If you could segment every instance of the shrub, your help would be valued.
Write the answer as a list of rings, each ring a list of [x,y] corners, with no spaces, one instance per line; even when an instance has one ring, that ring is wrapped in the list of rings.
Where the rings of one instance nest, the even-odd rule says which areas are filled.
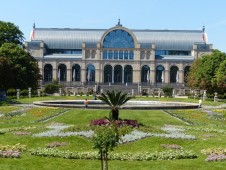
[[[173,92],[173,88],[171,87],[166,86],[164,87],[163,88],[164,96],[167,97],[172,97]]]
[[[58,93],[59,92],[59,88],[63,86],[60,85],[55,83],[49,83],[51,84],[46,84],[45,87],[45,91],[44,89],[45,93],[49,94]]]
[[[22,96],[28,96],[28,92],[29,94],[28,90],[25,89],[21,91],[20,94]]]
[[[7,91],[7,95],[10,96],[16,96],[17,91],[14,89],[8,89]]]

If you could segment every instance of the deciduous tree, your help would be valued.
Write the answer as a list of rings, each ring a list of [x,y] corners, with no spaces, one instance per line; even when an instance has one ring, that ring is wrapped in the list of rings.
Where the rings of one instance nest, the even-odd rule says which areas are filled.
[[[10,43],[4,43],[0,48],[1,63],[4,63],[0,65],[1,73],[0,82],[4,82],[4,89],[13,88],[28,89],[26,88],[31,87],[32,89],[36,89],[38,84],[38,80],[42,77],[40,77],[38,65],[35,59],[27,52],[22,48],[16,44]],[[7,76],[7,79],[5,79],[5,76]]]
[[[23,34],[19,28],[19,27],[10,22],[8,22],[0,21],[0,47],[5,43],[13,43],[18,44],[22,46],[23,46],[24,37]]]

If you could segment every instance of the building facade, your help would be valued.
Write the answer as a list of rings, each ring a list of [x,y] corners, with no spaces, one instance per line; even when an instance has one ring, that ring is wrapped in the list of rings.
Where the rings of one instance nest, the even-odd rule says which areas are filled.
[[[103,86],[125,85],[129,88],[135,86],[144,86],[157,87],[165,85],[184,87],[186,86],[186,76],[193,61],[203,55],[211,52],[212,48],[212,44],[208,44],[205,29],[199,30],[133,30],[122,26],[119,21],[117,25],[109,29],[78,29],[36,28],[34,27],[31,36],[31,41],[25,43],[26,48],[37,61],[43,78],[41,85],[51,82],[55,80],[69,88],[72,87],[90,86],[94,85]]]

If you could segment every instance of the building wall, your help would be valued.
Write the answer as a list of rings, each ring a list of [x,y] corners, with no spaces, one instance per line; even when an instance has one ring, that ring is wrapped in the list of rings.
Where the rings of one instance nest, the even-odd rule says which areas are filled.
[[[67,86],[71,86],[72,80],[72,66],[77,63],[81,69],[80,75],[81,79],[78,83],[82,84],[86,83],[87,73],[86,69],[89,64],[92,64],[95,68],[95,83],[104,83],[104,66],[108,65],[112,66],[113,70],[116,65],[120,65],[124,69],[125,66],[128,65],[132,66],[133,70],[133,84],[137,84],[141,83],[141,76],[142,66],[147,65],[150,69],[150,75],[149,79],[151,84],[156,84],[156,76],[157,72],[156,67],[160,65],[164,68],[163,77],[164,75],[164,84],[169,84],[170,80],[171,68],[175,65],[178,69],[178,75],[179,79],[176,83],[184,85],[184,70],[186,66],[190,66],[194,60],[190,60],[186,61],[183,58],[175,60],[166,60],[156,59],[156,43],[149,44],[151,48],[145,48],[141,47],[132,31],[119,25],[118,26],[111,28],[104,33],[101,38],[100,42],[96,43],[96,46],[91,48],[86,42],[82,42],[82,58],[78,60],[66,58],[46,58],[45,55],[46,51],[48,50],[43,41],[36,41],[31,43],[27,42],[25,44],[26,49],[37,59],[40,70],[40,74],[44,76],[44,68],[46,64],[52,64],[52,80],[58,80],[58,68],[60,64],[64,64],[66,67],[66,75],[67,73],[66,82],[60,82],[65,84]],[[103,42],[106,35],[112,31],[118,29],[124,30],[129,33],[133,37],[134,43],[134,49],[130,49],[128,50],[133,50],[134,54],[133,60],[103,60],[103,51],[105,50],[103,47]],[[211,53],[212,49],[212,44],[202,44],[194,44],[191,50],[191,54],[195,59],[199,58],[204,55]],[[121,48],[116,48],[112,50],[122,50]],[[125,83],[123,79],[121,84]],[[112,79],[112,83],[114,83],[113,78]],[[43,80],[42,83],[46,83]]]

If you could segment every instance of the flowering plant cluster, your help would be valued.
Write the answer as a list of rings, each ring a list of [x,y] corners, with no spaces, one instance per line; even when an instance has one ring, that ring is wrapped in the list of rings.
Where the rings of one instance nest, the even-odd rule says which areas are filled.
[[[32,135],[35,137],[46,137],[61,136],[61,137],[68,136],[83,136],[89,138],[91,138],[93,136],[94,132],[91,130],[76,132],[64,132],[62,131],[70,126],[66,125],[57,124],[55,125],[51,125],[47,127],[51,129],[52,130],[50,130],[43,132],[35,134]]]
[[[209,119],[212,119],[222,121],[226,120],[223,115],[223,114],[219,112],[215,112],[210,110],[202,110],[207,113],[209,117]]]
[[[209,149],[205,149],[201,150],[201,153],[208,155],[208,156],[205,160],[209,162],[218,161],[222,161],[226,160],[226,149],[222,148],[207,148]]]
[[[115,123],[120,127],[124,125],[127,125],[133,127],[138,127],[139,125],[137,121],[138,120],[131,120],[127,119],[121,120],[117,120],[113,122],[112,122],[107,119],[95,119],[97,120],[92,120],[90,123],[90,125],[97,125],[101,126],[103,125],[107,125],[111,123]]]
[[[32,133],[30,132],[25,132],[19,131],[21,132],[14,132],[14,134],[19,136],[26,135],[30,135]]]
[[[19,143],[18,143],[14,145],[0,145],[0,150],[5,151],[10,150],[14,150],[23,151],[27,150],[27,146],[26,145],[22,145]]]
[[[0,150],[0,157],[3,158],[20,158],[20,155],[22,153],[17,150],[3,150],[5,151]]]
[[[19,127],[5,128],[0,129],[0,135],[2,133],[3,134],[9,132],[17,131],[22,130],[27,130],[34,129],[37,127],[33,126],[28,126],[30,127]]]
[[[189,130],[201,131],[211,133],[226,133],[226,130],[222,129],[221,129],[211,128],[213,127],[209,128],[205,127],[206,128],[201,127],[187,126],[185,126],[184,129]]]
[[[226,159],[226,155],[224,154],[215,154],[213,153],[209,155],[208,156],[205,160],[209,162],[220,161],[225,161]]]
[[[19,116],[23,114],[24,110],[16,110],[5,114],[4,116],[6,117],[10,117]]]
[[[66,146],[69,144],[66,142],[52,142],[47,144],[47,148],[52,148],[62,146]]]
[[[164,148],[173,149],[182,149],[182,147],[176,144],[162,144],[160,145]]]
[[[150,152],[127,153],[112,153],[114,152],[109,153],[109,159],[112,160],[141,160],[145,161],[154,160],[164,160],[183,159],[192,159],[197,158],[197,155],[191,151],[185,150],[168,150],[168,151],[150,153]],[[98,152],[79,152],[61,151],[50,148],[38,148],[30,150],[31,155],[46,157],[57,157],[69,159],[99,159],[99,155]]]
[[[27,150],[27,146],[26,145],[22,145],[19,143],[17,144],[12,146],[10,145],[0,145],[0,157],[5,158],[20,158],[21,152]]]

